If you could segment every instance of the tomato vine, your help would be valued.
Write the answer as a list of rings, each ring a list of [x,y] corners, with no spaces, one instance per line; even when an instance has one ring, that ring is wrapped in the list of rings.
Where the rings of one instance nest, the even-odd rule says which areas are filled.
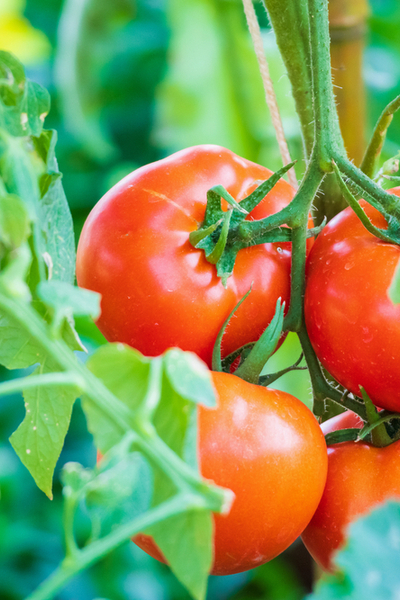
[[[2,105],[0,115],[0,150],[5,154],[1,167],[0,212],[10,231],[0,223],[0,324],[6,334],[1,360],[9,369],[39,365],[32,375],[0,384],[0,395],[23,391],[27,416],[10,441],[40,488],[52,498],[51,478],[69,423],[73,402],[82,395],[89,427],[104,458],[94,470],[86,470],[75,464],[64,469],[64,520],[66,555],[58,570],[31,595],[28,600],[48,600],[73,576],[134,535],[149,530],[174,571],[193,596],[204,599],[212,558],[211,512],[228,512],[233,494],[202,479],[193,444],[196,434],[197,404],[213,407],[216,399],[210,373],[198,358],[175,348],[151,359],[120,343],[104,345],[84,365],[73,353],[83,349],[74,327],[73,317],[99,318],[99,295],[74,288],[72,226],[55,158],[55,133],[43,130],[43,119],[49,108],[49,97],[42,88],[26,80],[21,64],[8,54],[0,53]],[[400,244],[400,207],[396,195],[384,191],[371,177],[387,129],[395,111],[400,108],[400,98],[395,99],[383,112],[359,170],[346,156],[332,89],[327,0],[288,0],[285,12],[278,0],[265,0],[292,86],[304,139],[306,169],[299,188],[281,208],[258,220],[245,219],[276,185],[286,186],[279,180],[294,163],[273,174],[228,152],[231,161],[240,164],[266,180],[238,201],[220,184],[209,187],[204,219],[197,230],[191,226],[186,242],[204,253],[227,289],[239,252],[261,244],[291,244],[290,304],[286,316],[282,299],[274,299],[275,318],[257,341],[246,342],[236,374],[248,382],[240,385],[269,384],[279,374],[261,375],[265,362],[278,345],[282,332],[297,333],[311,378],[315,416],[323,418],[328,401],[357,414],[366,425],[329,434],[328,442],[360,442],[368,437],[373,445],[384,448],[398,439],[398,431],[388,432],[385,424],[399,418],[398,413],[379,412],[358,380],[352,394],[327,380],[306,325],[304,305],[308,240],[326,226],[309,227],[313,203],[327,175],[335,174],[344,196],[367,230],[385,243]],[[96,495],[104,501],[104,479],[115,477],[115,458],[133,465],[133,480],[127,476],[126,489],[130,492],[138,481],[145,481],[141,513],[104,535],[96,535],[103,527],[93,519],[93,538],[82,548],[75,539],[74,520],[81,503]],[[236,290],[226,308],[214,348],[208,339],[204,356],[216,371],[229,371],[240,354],[234,349],[222,358],[220,341],[240,295]],[[179,514],[190,521],[181,538],[182,550],[176,551],[167,539]],[[375,226],[357,200],[362,196],[386,218],[387,228]],[[195,559],[188,566],[180,559],[185,553]],[[42,393],[35,405],[32,390]],[[52,416],[42,412],[41,401]],[[190,152],[183,151],[179,158],[190,156]],[[230,206],[223,210],[222,199]],[[168,207],[175,204],[167,197]]]

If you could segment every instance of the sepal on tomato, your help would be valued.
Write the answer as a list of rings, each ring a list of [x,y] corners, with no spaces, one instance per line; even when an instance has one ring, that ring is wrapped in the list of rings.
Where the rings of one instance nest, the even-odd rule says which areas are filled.
[[[237,254],[241,249],[260,244],[272,242],[291,242],[291,230],[287,227],[280,227],[285,221],[284,215],[281,220],[274,215],[274,223],[270,223],[270,217],[257,221],[245,221],[246,216],[263,200],[279,180],[295,163],[290,163],[275,173],[268,179],[260,184],[251,194],[238,203],[221,184],[209,189],[207,193],[207,206],[204,221],[198,229],[190,234],[189,239],[193,247],[204,250],[206,258],[209,262],[216,265],[218,275],[226,288],[228,278],[232,274]],[[222,210],[222,198],[229,204],[228,211]]]

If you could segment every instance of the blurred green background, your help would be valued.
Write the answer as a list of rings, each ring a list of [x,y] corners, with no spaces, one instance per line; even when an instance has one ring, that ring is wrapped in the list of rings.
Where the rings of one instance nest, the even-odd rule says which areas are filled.
[[[273,170],[282,166],[257,67],[239,0],[66,0],[0,0],[0,48],[13,52],[25,65],[28,76],[50,89],[53,105],[45,126],[59,130],[57,153],[66,192],[74,218],[77,236],[89,210],[112,185],[133,169],[187,146],[203,143],[220,144]],[[61,532],[61,488],[58,469],[55,478],[55,498],[52,503],[39,491],[7,441],[24,417],[22,397],[16,395],[0,399],[0,600],[21,600],[55,569],[63,554]],[[128,544],[76,579],[59,596],[59,600],[92,600],[99,597],[114,600],[182,600],[189,597],[164,566],[157,563],[132,544]],[[364,73],[368,106],[368,132],[385,105],[400,92],[400,5],[398,0],[371,0],[371,12],[364,56]],[[299,541],[285,553],[265,566],[243,574],[223,578],[210,577],[209,600],[298,600],[310,591],[314,575],[312,562]],[[289,145],[300,174],[303,166],[299,128],[288,83],[263,7],[256,5],[265,38],[265,46]],[[95,451],[78,403],[74,408],[72,424],[58,465],[74,459],[88,466],[95,462]],[[290,374],[275,384],[309,403],[309,385],[306,373]],[[286,366],[298,359],[299,349],[294,338],[290,336],[267,369]],[[384,159],[397,153],[399,148],[400,118],[395,118],[385,145]],[[89,349],[102,341],[90,330],[81,330]],[[0,380],[16,375],[2,369]]]

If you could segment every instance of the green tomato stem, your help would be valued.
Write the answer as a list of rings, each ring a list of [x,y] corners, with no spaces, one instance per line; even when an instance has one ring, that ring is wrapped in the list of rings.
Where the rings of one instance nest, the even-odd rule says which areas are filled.
[[[65,372],[61,373],[53,373],[23,377],[9,381],[4,382],[0,384],[0,396],[12,394],[34,388],[39,387],[46,387],[69,386],[74,387],[78,390],[82,389],[84,385],[84,380],[75,373]]]
[[[372,444],[377,447],[384,447],[391,444],[392,440],[385,427],[384,422],[380,422],[379,414],[375,406],[366,391],[360,386],[361,391],[365,406],[369,433],[371,434]],[[366,435],[364,430],[362,433]],[[360,434],[360,439],[362,439]]]
[[[393,118],[394,113],[400,108],[400,94],[393,101],[389,103],[380,116],[377,123],[361,164],[360,169],[364,174],[371,178],[374,176],[376,162],[380,155],[386,136],[387,130]]]
[[[330,42],[329,29],[328,6],[327,0],[309,0],[308,4],[309,10],[311,53],[311,62],[314,115],[315,137],[314,151],[322,171],[328,173],[332,171],[331,156],[333,148],[342,155],[346,156],[344,145],[340,130],[339,120],[334,98],[331,73]]]
[[[364,427],[360,432],[358,436],[358,440],[363,440],[377,427],[384,423],[392,421],[394,419],[400,419],[400,414],[396,413],[384,414],[382,417],[380,412],[379,414],[379,418],[373,423]],[[391,443],[396,440],[391,439]]]
[[[276,36],[277,43],[280,51],[290,80],[297,113],[300,120],[305,156],[310,157],[314,142],[314,119],[311,90],[312,86],[310,51],[310,39],[307,6],[306,2],[295,0],[285,0],[284,9],[281,0],[264,0],[265,5]]]
[[[323,179],[324,175],[320,170],[317,161],[311,160],[308,165],[307,170],[297,193],[288,208],[290,215],[290,223],[292,227],[292,255],[291,278],[291,300],[288,313],[286,316],[284,325],[285,330],[294,331],[299,331],[302,325],[303,315],[303,300],[305,289],[306,242],[307,236],[308,218],[312,202],[315,196]]]
[[[359,401],[342,394],[340,391],[332,387],[325,378],[317,357],[309,339],[304,321],[298,334],[310,374],[314,397],[314,411],[316,415],[320,417],[324,414],[325,408],[325,400],[329,399],[341,406],[356,413],[365,421],[367,417],[365,406]]]
[[[198,509],[198,497],[187,493],[183,492],[166,501],[129,522],[120,526],[105,537],[95,541],[85,548],[77,550],[74,555],[65,558],[57,570],[32,593],[25,600],[50,600],[64,587],[67,582],[80,572],[92,565],[104,556],[137,534],[149,527],[166,519],[192,509]]]
[[[400,203],[398,197],[388,193],[381,188],[373,181],[368,177],[359,169],[353,165],[350,161],[338,153],[334,152],[332,157],[341,172],[345,175],[360,189],[361,193],[365,192],[369,196],[377,201],[384,210],[387,213],[391,215],[400,223]]]
[[[351,193],[341,176],[340,172],[335,162],[334,164],[334,169],[343,195],[349,205],[353,210],[361,221],[366,229],[371,233],[380,239],[386,242],[393,242],[390,236],[386,235],[385,231],[378,228],[373,225],[364,211],[356,199]]]

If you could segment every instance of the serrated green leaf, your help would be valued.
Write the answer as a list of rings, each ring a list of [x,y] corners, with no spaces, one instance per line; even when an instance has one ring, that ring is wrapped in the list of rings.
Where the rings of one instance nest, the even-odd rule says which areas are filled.
[[[5,80],[9,83],[11,79],[10,76],[11,74],[12,79],[17,86],[24,81],[25,77],[24,69],[21,63],[15,56],[8,52],[1,50],[0,53],[0,74],[1,80]]]
[[[75,322],[72,317],[68,317],[64,319],[63,326],[61,332],[63,340],[65,341],[71,350],[87,352],[86,348],[82,342],[78,333],[75,328]]]
[[[41,193],[45,192],[40,203],[42,216],[41,226],[45,236],[45,250],[51,258],[51,278],[70,283],[74,283],[75,265],[75,244],[72,218],[62,184],[61,176],[59,172],[55,152],[55,147],[58,134],[54,131],[44,131],[39,138],[34,138],[35,147],[45,164],[47,170],[40,180],[40,189]]]
[[[29,336],[19,323],[0,311],[0,337],[1,341],[0,348],[0,363],[9,369],[13,369],[26,368],[44,360],[45,354],[41,346]]]
[[[44,165],[36,153],[33,145],[28,137],[14,137],[0,130],[0,138],[2,142],[0,157],[0,170],[4,184],[8,192],[17,195],[24,203],[28,211],[31,220],[40,222],[40,208],[39,201],[40,195],[38,179],[45,170]]]
[[[99,524],[97,529],[103,535],[117,525],[133,519],[149,509],[152,497],[153,487],[153,479],[152,470],[146,459],[141,454],[132,452],[124,456],[120,456],[104,469],[102,464],[108,457],[103,458],[99,465],[100,470],[87,486],[85,492],[85,501],[89,515],[94,524]]]
[[[0,241],[4,243],[7,247],[15,248],[19,247],[28,237],[30,233],[30,219],[24,204],[20,198],[12,194],[8,194],[0,197]]]
[[[179,394],[175,390],[172,386],[168,377],[164,375],[163,380],[161,397],[153,417],[153,422],[158,434],[171,449],[194,468],[198,469],[197,458],[197,417],[196,419],[197,412],[196,405]]]
[[[44,120],[50,109],[50,96],[46,89],[37,83],[32,81],[27,80],[26,85],[24,101],[24,107],[26,111],[27,119],[26,133],[36,136],[40,135],[43,128]]]
[[[106,387],[130,408],[134,411],[140,406],[146,396],[149,382],[150,360],[146,358],[137,351],[122,344],[108,344],[98,349],[89,359],[87,363],[88,368],[98,377],[102,380]],[[88,421],[89,428],[94,437],[97,448],[104,454],[121,439],[121,433],[107,418],[90,403],[83,398],[83,405]]]
[[[37,485],[48,497],[52,499],[52,480],[55,467],[64,443],[65,436],[68,430],[74,401],[78,395],[78,391],[70,387],[61,386],[53,387],[46,387],[42,386],[27,390],[24,394],[26,414],[24,420],[10,438],[10,442],[22,462],[30,472]],[[45,363],[36,369],[32,375],[52,372],[51,366]]]
[[[385,600],[398,598],[400,593],[400,571],[399,567],[400,545],[400,502],[391,501],[386,504],[382,504],[371,512],[351,524],[348,530],[348,538],[344,549],[338,552],[334,560],[335,564],[339,569],[337,574],[332,576],[325,576],[318,584],[315,592],[307,597],[308,600],[342,600],[346,598],[353,600]]]
[[[28,243],[25,242],[18,248],[10,253],[7,264],[0,270],[0,287],[7,295],[23,299],[29,301],[31,297],[29,287],[25,282],[32,263],[32,255]]]
[[[0,311],[0,363],[10,369],[17,369],[29,367],[37,363],[41,363],[46,359],[47,355],[40,344],[29,335],[22,326],[10,317]],[[73,320],[65,319],[62,330],[62,337],[71,349],[81,351],[86,349],[82,344],[74,328]]]
[[[48,114],[50,107],[50,97],[47,91],[37,83],[26,80],[23,67],[15,57],[8,53],[2,51],[0,55],[0,126],[13,136],[19,136],[40,135],[43,127],[44,117]]]
[[[62,281],[52,280],[41,282],[37,287],[37,294],[44,304],[52,309],[56,313],[69,317],[73,315],[82,316],[90,316],[95,319],[100,315],[100,295],[94,292],[84,289],[75,287],[69,283]]]
[[[145,532],[152,536],[164,555],[176,577],[187,589],[196,600],[204,600],[207,588],[208,574],[212,567],[213,555],[212,548],[213,528],[212,514],[208,511],[197,510],[188,512],[155,525]]]
[[[212,383],[211,373],[205,363],[194,354],[190,352],[185,352],[177,348],[172,348],[165,353],[164,358],[165,371],[169,381],[176,393],[187,400],[207,406],[212,407],[216,405],[216,399],[215,390]]]

